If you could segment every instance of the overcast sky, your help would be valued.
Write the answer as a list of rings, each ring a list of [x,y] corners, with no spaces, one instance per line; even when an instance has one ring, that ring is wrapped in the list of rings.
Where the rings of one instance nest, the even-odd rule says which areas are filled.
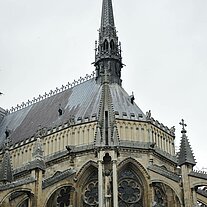
[[[181,134],[181,127],[179,123],[182,118],[186,120],[188,136],[197,161],[197,170],[207,166],[207,138],[206,134],[207,124],[207,56],[207,0],[113,0],[115,20],[119,38],[122,43],[124,67],[122,71],[123,86],[130,95],[133,91],[135,95],[135,100],[139,107],[145,112],[151,109],[153,117],[169,127],[176,126],[176,146],[179,146]],[[81,76],[92,73],[95,68],[91,64],[94,60],[94,43],[98,36],[97,30],[100,26],[100,21],[102,0],[17,0],[0,0],[0,92],[4,93],[0,98],[0,106],[6,109],[38,96],[69,82],[76,80]]]

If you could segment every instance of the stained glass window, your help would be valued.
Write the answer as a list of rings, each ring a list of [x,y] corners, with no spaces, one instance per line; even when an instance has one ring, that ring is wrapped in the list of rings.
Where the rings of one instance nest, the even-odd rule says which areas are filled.
[[[136,174],[130,169],[126,169],[122,171],[119,177],[118,187],[119,201],[119,207],[143,207],[143,188]]]
[[[61,189],[57,197],[57,207],[68,207],[70,204],[70,193],[71,187],[65,187]]]

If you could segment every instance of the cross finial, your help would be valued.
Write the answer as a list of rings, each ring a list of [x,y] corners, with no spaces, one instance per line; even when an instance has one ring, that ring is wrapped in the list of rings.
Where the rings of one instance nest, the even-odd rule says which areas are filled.
[[[187,132],[185,128],[187,125],[187,123],[186,125],[183,118],[179,124],[182,126],[182,130],[181,133],[186,133]]]

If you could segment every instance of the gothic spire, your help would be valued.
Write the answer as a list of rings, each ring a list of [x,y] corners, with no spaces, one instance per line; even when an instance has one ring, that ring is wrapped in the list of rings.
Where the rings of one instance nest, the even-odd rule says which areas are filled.
[[[192,166],[196,165],[196,162],[194,157],[193,152],[190,145],[189,141],[186,135],[187,132],[185,128],[187,125],[185,124],[183,118],[180,124],[181,126],[182,124],[182,130],[181,132],[182,134],[180,148],[178,158],[178,165],[181,166],[184,164],[191,164]]]
[[[121,53],[121,45],[119,41],[118,40],[117,34],[114,22],[113,9],[112,4],[112,0],[103,0],[102,8],[101,25],[100,29],[99,30],[99,37],[98,46],[96,41],[95,56],[95,60],[94,64],[96,68],[96,79],[98,83],[103,83],[104,81],[104,75],[106,70],[107,70],[107,74],[109,74],[109,83],[116,83],[120,85],[121,85],[122,80],[121,79],[121,68],[123,67]]]
[[[115,27],[114,22],[113,9],[112,5],[112,1],[110,0],[103,0],[102,10],[101,23],[101,29],[102,29],[108,26]]]

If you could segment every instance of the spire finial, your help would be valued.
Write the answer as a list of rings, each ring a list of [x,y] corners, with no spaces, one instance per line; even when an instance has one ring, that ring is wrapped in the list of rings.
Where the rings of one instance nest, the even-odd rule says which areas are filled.
[[[182,128],[181,133],[186,133],[187,132],[185,128],[187,125],[187,123],[186,125],[183,118],[179,124],[183,127]]]

